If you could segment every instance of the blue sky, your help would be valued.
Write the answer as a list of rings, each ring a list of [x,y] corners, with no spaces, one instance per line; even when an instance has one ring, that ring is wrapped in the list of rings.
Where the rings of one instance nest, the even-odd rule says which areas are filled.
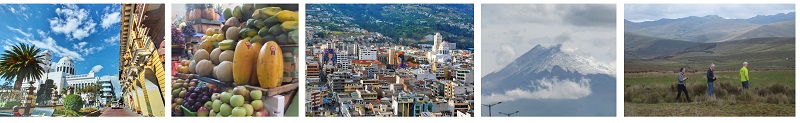
[[[53,64],[59,61],[62,57],[69,56],[75,61],[75,70],[76,74],[86,74],[91,71],[95,71],[97,77],[108,76],[113,76],[118,74],[119,62],[119,36],[120,32],[119,28],[120,16],[119,4],[79,4],[75,5],[49,4],[0,4],[0,17],[4,17],[0,22],[0,55],[12,46],[21,43],[34,45],[43,50],[49,50],[53,55]],[[5,83],[5,80],[0,80],[0,84]]]

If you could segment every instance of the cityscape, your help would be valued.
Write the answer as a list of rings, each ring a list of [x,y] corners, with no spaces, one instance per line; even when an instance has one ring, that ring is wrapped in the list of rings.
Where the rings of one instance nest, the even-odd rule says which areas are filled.
[[[164,83],[163,60],[163,48],[157,48],[154,44],[163,43],[163,38],[159,39],[150,37],[163,37],[163,29],[153,29],[159,20],[158,15],[163,16],[163,4],[63,4],[45,5],[3,4],[2,14],[12,14],[11,24],[4,25],[8,30],[3,35],[3,48],[0,54],[0,73],[2,77],[0,89],[0,116],[6,117],[147,117],[164,116],[163,91]],[[32,13],[52,13],[52,14],[37,15]]]
[[[306,62],[306,116],[313,117],[474,117],[474,50],[456,47],[473,45],[460,45],[456,42],[471,42],[471,31],[469,41],[462,40],[458,35],[450,32],[448,37],[434,29],[431,33],[419,32],[412,34],[401,34],[408,37],[395,37],[380,33],[387,30],[371,30],[365,29],[347,20],[353,18],[340,14],[333,14],[337,5],[308,5],[307,25],[307,37]],[[453,5],[439,5],[435,6],[415,5],[404,5],[355,5],[379,8],[420,8],[419,13],[433,12],[442,15],[460,15],[434,11],[424,7],[437,7],[444,10],[459,9]],[[451,23],[447,20],[451,17],[441,17],[428,14],[420,14],[431,18],[435,22],[441,22],[454,28],[472,29],[471,16],[465,19],[469,23]],[[406,27],[417,29],[428,28],[421,25],[412,25]],[[410,35],[419,35],[418,39]],[[398,23],[388,21],[384,23]],[[367,27],[373,25],[361,25]],[[412,13],[417,11],[408,11]]]

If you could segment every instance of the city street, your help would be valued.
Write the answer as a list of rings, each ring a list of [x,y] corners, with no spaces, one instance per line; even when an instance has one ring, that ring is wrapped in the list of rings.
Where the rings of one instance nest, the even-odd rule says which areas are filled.
[[[115,109],[108,107],[106,108],[105,108],[103,112],[99,117],[141,117],[141,116],[128,110],[123,108],[124,109]]]

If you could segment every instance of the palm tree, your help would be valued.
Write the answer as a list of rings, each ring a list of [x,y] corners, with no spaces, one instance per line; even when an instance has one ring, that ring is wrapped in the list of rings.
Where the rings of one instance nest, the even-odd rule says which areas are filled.
[[[14,87],[14,90],[19,90],[21,87],[25,79],[41,78],[43,74],[45,69],[39,64],[44,62],[40,59],[44,55],[38,55],[41,50],[31,45],[19,43],[18,45],[14,46],[9,50],[5,50],[5,54],[0,55],[0,78],[4,79],[7,81],[11,81],[12,79],[16,79]]]

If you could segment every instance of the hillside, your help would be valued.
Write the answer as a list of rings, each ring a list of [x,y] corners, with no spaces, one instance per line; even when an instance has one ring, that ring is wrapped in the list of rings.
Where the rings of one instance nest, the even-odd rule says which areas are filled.
[[[692,44],[692,42],[680,41],[666,41],[660,40],[655,43],[630,43],[626,42],[625,72],[667,71],[675,71],[675,68],[684,67],[705,68],[711,63],[715,63],[721,70],[734,70],[741,66],[742,62],[746,61],[751,63],[752,69],[794,69],[794,63],[795,37],[769,37],[767,38],[754,38],[724,42],[708,43],[696,43],[687,47],[686,45]],[[677,47],[671,49],[659,48],[657,47]],[[640,38],[641,42],[647,42],[646,38]],[[628,56],[650,56],[648,57],[626,57]],[[634,35],[626,34],[626,38]],[[632,46],[643,47],[645,48],[636,48]],[[627,44],[632,44],[630,48]],[[647,50],[652,47],[652,51]],[[683,49],[676,51],[671,50]]]
[[[417,40],[423,39],[426,36],[436,33],[441,33],[446,40],[452,42],[457,42],[457,48],[461,49],[472,48],[473,44],[474,31],[473,6],[470,4],[309,4],[307,7],[307,14],[308,18],[321,19],[317,20],[309,21],[307,27],[315,26],[324,27],[326,32],[321,33],[335,35],[335,34],[356,28],[365,30],[371,32],[378,32],[397,41],[403,38],[409,38]]]
[[[638,22],[625,21],[625,32],[635,32],[638,34],[662,38],[695,42],[719,42],[751,38],[768,37],[794,37],[794,12],[789,13],[783,13],[772,15],[761,15],[746,19],[728,19],[715,15],[709,15],[701,17],[694,16],[672,19],[662,19],[654,21]]]
[[[795,32],[794,28],[795,26],[795,22],[796,21],[793,20],[789,21],[785,21],[773,23],[761,26],[751,30],[739,35],[732,39],[733,40],[746,39],[750,38],[765,37],[787,37],[794,36]]]

